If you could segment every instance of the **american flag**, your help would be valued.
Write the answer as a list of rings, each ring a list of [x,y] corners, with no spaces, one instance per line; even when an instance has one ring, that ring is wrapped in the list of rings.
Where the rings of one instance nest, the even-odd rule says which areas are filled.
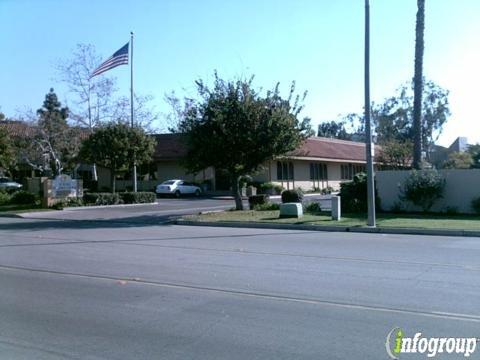
[[[128,43],[117,51],[109,58],[93,71],[93,72],[90,76],[90,78],[101,74],[107,71],[120,65],[124,65],[128,64],[128,58],[129,56],[128,51],[129,47],[129,43]]]

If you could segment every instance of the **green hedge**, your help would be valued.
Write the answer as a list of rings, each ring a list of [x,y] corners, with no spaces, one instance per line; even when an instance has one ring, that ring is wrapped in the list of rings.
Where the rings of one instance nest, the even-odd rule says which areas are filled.
[[[300,189],[296,189],[294,190],[287,190],[283,191],[281,195],[282,203],[302,203],[303,199],[303,193]]]
[[[10,204],[11,199],[11,195],[7,192],[2,190],[0,190],[0,205],[5,205]]]
[[[156,194],[152,192],[125,192],[123,193],[85,193],[83,199],[84,204],[91,205],[106,205],[129,204],[152,203],[156,201]]]
[[[114,205],[123,203],[123,201],[120,197],[118,193],[113,194],[111,193],[85,193],[83,197],[83,201],[85,204],[92,205]]]
[[[265,194],[260,194],[262,195],[258,195],[250,196],[248,199],[250,209],[252,210],[258,205],[263,205],[268,203],[269,201],[269,196]]]
[[[36,195],[27,191],[21,190],[12,194],[10,201],[11,204],[20,205],[34,205],[37,199]]]
[[[121,198],[125,204],[131,204],[148,203],[152,203],[156,202],[156,194],[152,192],[127,192],[123,193],[119,193]]]
[[[352,181],[345,182],[341,184],[340,194],[341,200],[341,208],[342,212],[347,213],[363,213],[367,212],[368,207],[367,196],[367,174],[362,172],[355,175]],[[380,199],[378,196],[377,191],[375,191],[375,197],[376,209],[380,211]]]

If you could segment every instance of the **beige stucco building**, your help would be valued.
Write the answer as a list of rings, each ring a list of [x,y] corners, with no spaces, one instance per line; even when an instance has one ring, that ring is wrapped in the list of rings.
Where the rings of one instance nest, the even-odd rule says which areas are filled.
[[[365,144],[357,142],[317,137],[311,137],[298,149],[284,156],[266,164],[261,172],[253,176],[254,180],[260,182],[271,182],[281,185],[287,189],[300,187],[304,190],[321,189],[328,187],[338,189],[342,181],[351,180],[355,174],[365,170]],[[158,181],[163,181],[168,179],[179,178],[191,181],[210,183],[212,190],[228,190],[229,186],[228,180],[213,168],[208,168],[196,175],[188,174],[181,164],[181,160],[186,154],[186,149],[180,139],[179,135],[173,134],[161,134],[155,136],[157,141],[154,159],[156,166],[155,174]]]

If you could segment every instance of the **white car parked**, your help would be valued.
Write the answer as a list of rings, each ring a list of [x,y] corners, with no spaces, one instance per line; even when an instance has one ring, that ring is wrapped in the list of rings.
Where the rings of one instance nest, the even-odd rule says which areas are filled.
[[[200,196],[202,192],[201,188],[194,184],[183,180],[168,180],[156,186],[156,193],[159,195],[174,195],[175,197],[179,197],[183,195],[191,195]]]
[[[23,187],[22,186],[22,185],[10,179],[3,177],[1,177],[0,180],[0,189],[13,190],[17,190]]]

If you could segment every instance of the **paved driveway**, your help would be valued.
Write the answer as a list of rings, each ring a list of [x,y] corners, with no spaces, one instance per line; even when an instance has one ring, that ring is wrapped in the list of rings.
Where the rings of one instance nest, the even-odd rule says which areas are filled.
[[[36,219],[81,220],[121,220],[133,222],[161,223],[179,215],[194,214],[204,211],[226,210],[235,207],[234,199],[224,198],[205,198],[185,197],[180,199],[170,198],[163,198],[157,199],[157,204],[140,205],[112,206],[98,207],[92,208],[86,207],[74,208],[61,211],[37,212],[21,215],[25,218]],[[312,201],[325,198],[316,195],[310,196],[309,194],[308,199]],[[280,198],[273,198],[272,202],[279,202]],[[248,203],[244,201],[245,208],[248,208]]]
[[[425,336],[480,337],[480,239],[437,237],[214,228],[138,224],[107,221],[76,221],[0,219],[0,357],[8,359],[356,359],[386,359],[385,337],[392,328],[400,326],[408,337],[419,331]],[[471,358],[478,358],[480,348]]]

